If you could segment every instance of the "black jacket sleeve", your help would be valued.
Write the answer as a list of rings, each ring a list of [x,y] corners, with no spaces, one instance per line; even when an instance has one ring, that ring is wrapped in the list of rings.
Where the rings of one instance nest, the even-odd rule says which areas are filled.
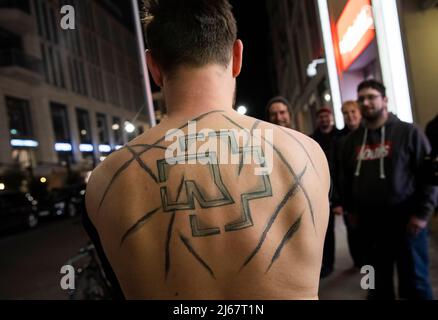
[[[426,137],[418,127],[414,127],[410,135],[409,147],[412,161],[411,164],[412,165],[411,169],[415,173],[416,183],[416,191],[415,198],[417,207],[413,214],[419,218],[424,219],[428,219],[430,215],[434,212],[438,195],[438,188],[427,183],[425,167],[425,159],[431,150],[430,145]]]

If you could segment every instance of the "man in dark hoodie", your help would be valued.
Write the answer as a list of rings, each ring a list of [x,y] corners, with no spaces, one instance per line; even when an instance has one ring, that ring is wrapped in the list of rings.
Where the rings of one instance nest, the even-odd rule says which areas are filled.
[[[357,228],[357,221],[354,220],[355,216],[347,213],[342,206],[342,193],[340,183],[342,182],[340,165],[342,161],[341,160],[343,153],[343,146],[349,133],[350,133],[358,129],[362,122],[362,118],[359,104],[355,101],[350,100],[343,102],[341,110],[344,118],[345,126],[340,132],[341,137],[338,140],[336,147],[336,154],[335,173],[331,175],[334,176],[334,180],[331,203],[333,208],[333,211],[336,215],[343,216],[347,232],[347,240],[349,249],[355,268],[360,268],[362,265],[362,256],[360,249]]]
[[[337,129],[334,125],[334,119],[331,109],[327,107],[323,107],[317,111],[316,126],[317,128],[311,136],[320,146],[324,152],[327,158],[332,182],[330,202],[330,210],[329,221],[325,238],[323,253],[323,259],[321,271],[321,278],[324,278],[331,274],[334,268],[335,256],[335,243],[334,220],[335,214],[333,210],[335,206],[334,200],[338,198],[336,188],[334,188],[336,160],[337,148],[338,141],[341,136],[340,130]]]
[[[436,188],[426,185],[422,171],[424,158],[430,151],[430,146],[425,136],[416,126],[401,121],[393,114],[388,112],[386,90],[383,84],[374,80],[367,80],[358,85],[358,99],[364,121],[364,125],[349,135],[345,142],[342,160],[342,167],[344,206],[350,214],[357,214],[359,230],[365,263],[374,267],[375,273],[375,289],[370,290],[369,299],[395,299],[393,277],[394,263],[397,266],[399,297],[403,299],[433,299],[428,270],[428,220],[433,211]]]

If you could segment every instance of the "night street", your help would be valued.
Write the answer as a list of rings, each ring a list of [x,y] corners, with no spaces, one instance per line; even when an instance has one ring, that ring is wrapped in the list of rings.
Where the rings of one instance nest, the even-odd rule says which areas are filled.
[[[68,295],[60,288],[60,280],[62,276],[60,272],[61,267],[71,258],[78,253],[79,249],[87,243],[87,237],[78,218],[50,222],[30,231],[25,231],[6,237],[0,238],[0,274],[0,299],[68,299]]]
[[[438,80],[438,0],[185,0],[72,0],[0,0],[0,300],[118,300],[124,297],[134,300],[265,300],[276,299],[365,300],[438,300],[438,110],[436,84]],[[124,294],[117,280],[123,283]]]
[[[5,258],[0,259],[0,299],[68,299],[67,293],[62,290],[59,283],[62,276],[60,270],[67,260],[76,255],[80,247],[87,243],[87,238],[80,224],[80,218],[56,221],[45,224],[34,230],[6,237],[0,238],[0,255]],[[341,219],[337,219],[336,224],[337,248],[335,272],[327,278],[322,280],[320,286],[320,300],[338,299],[347,300],[357,300],[366,298],[366,292],[360,288],[361,273],[351,268],[352,262],[347,250],[345,229]],[[430,270],[435,297],[438,297],[438,217],[433,220],[430,250],[431,264]]]

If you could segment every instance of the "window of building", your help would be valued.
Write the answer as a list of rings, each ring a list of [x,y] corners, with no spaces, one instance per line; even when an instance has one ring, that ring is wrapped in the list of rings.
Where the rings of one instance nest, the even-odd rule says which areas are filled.
[[[71,141],[68,118],[67,109],[65,105],[53,102],[50,103],[52,119],[53,129],[54,129],[55,141],[61,143],[63,142],[70,143]]]
[[[106,73],[105,80],[105,88],[107,95],[107,101],[111,102],[113,105],[118,106],[120,105],[119,95],[118,91],[117,82],[117,78],[108,73]]]
[[[67,109],[65,105],[53,102],[51,102],[50,105],[52,120],[52,124],[54,132],[55,140],[55,145],[54,147],[57,152],[58,158],[59,163],[64,166],[68,166],[73,163],[74,163],[74,159],[72,151],[71,139],[69,125]]]
[[[88,111],[77,107],[76,112],[77,124],[78,128],[80,145],[79,150],[81,151],[82,157],[90,166],[94,166],[95,162],[94,152],[94,147],[93,143],[90,119]]]
[[[109,145],[109,137],[107,124],[105,115],[100,113],[97,113],[96,115],[97,127],[99,140],[99,144]]]
[[[77,123],[79,135],[79,140],[81,144],[93,144],[92,137],[91,125],[88,111],[78,108],[77,107],[76,112]]]
[[[59,82],[57,71],[56,73],[56,68],[54,59],[53,50],[51,46],[48,46],[48,56],[49,64],[51,72],[51,80],[52,78],[51,84],[55,85],[56,87],[58,84],[58,80]]]
[[[41,42],[41,50],[44,69],[44,73],[46,81],[47,82],[52,85],[63,88],[66,88],[63,66],[61,59],[61,55],[59,51],[56,46],[54,46],[47,42]]]
[[[48,61],[47,56],[45,51],[45,47],[44,43],[41,43],[41,49],[43,64],[44,71],[45,81],[49,83],[51,82],[50,77],[48,65]]]
[[[70,56],[68,64],[68,68],[70,76],[71,86],[72,91],[82,95],[87,95],[88,93],[84,67],[82,63],[78,60],[72,56]]]
[[[63,65],[59,51],[56,51],[56,57],[57,61],[58,69],[60,80],[60,86],[65,89],[66,88],[64,75],[63,66]]]
[[[112,125],[112,129],[114,140],[114,144],[120,146],[124,144],[123,139],[123,134],[122,136],[123,131],[121,130],[123,130],[120,118],[116,117],[113,117]]]
[[[52,32],[52,41],[57,44],[58,44],[58,28],[56,24],[56,20],[55,13],[53,8],[50,8],[49,10],[50,20]]]
[[[42,38],[44,35],[42,18],[42,14],[41,10],[40,1],[36,0],[34,0],[35,13],[37,20],[38,33]]]
[[[22,99],[6,96],[6,102],[7,110],[9,121],[9,125],[10,135],[11,139],[27,139],[33,137],[33,130],[31,120],[29,101]]]

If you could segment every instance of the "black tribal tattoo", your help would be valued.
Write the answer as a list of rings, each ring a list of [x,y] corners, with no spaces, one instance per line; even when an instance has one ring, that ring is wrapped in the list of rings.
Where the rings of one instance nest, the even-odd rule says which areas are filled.
[[[188,126],[188,123],[183,125],[178,128],[173,130],[166,135],[156,141],[151,145],[146,144],[142,144],[131,146],[132,147],[136,147],[140,146],[145,148],[138,153],[129,160],[122,164],[113,176],[110,182],[107,186],[101,199],[98,208],[98,213],[109,191],[114,183],[122,172],[125,171],[136,158],[141,156],[145,153],[152,149],[162,149],[166,150],[167,148],[163,146],[159,146],[158,144],[164,141],[166,137]],[[225,110],[215,110],[206,113],[195,118],[190,121],[198,121],[206,117],[211,114],[216,113],[223,113]],[[128,148],[126,146],[118,150],[119,151]],[[143,161],[140,159],[141,163]]]
[[[280,255],[281,251],[285,245],[295,234],[298,230],[301,224],[302,214],[301,214],[299,218],[297,220],[289,229],[283,238],[280,244],[276,250],[272,258],[271,262],[266,271],[266,273],[267,273],[273,264],[278,258]]]
[[[167,150],[166,146],[160,145],[168,136],[188,126],[184,124],[151,144],[139,144],[123,147],[133,156],[118,168],[107,186],[99,203],[98,212],[104,202],[110,189],[123,172],[133,163],[137,163],[154,182],[160,186],[161,206],[148,212],[124,233],[120,241],[121,246],[127,239],[138,231],[159,212],[168,214],[169,218],[164,251],[164,262],[165,280],[167,280],[172,265],[171,260],[171,245],[175,227],[175,221],[179,213],[190,211],[187,222],[191,230],[191,236],[195,238],[215,236],[221,233],[221,227],[226,232],[237,231],[254,226],[250,205],[250,201],[273,196],[273,192],[269,174],[260,175],[255,187],[240,195],[241,216],[236,219],[222,226],[212,226],[205,223],[201,217],[196,213],[196,204],[205,209],[236,204],[221,176],[221,169],[218,163],[218,155],[214,152],[188,154],[189,146],[199,138],[206,138],[198,134],[185,136],[179,141],[182,148],[186,153],[183,157],[175,157],[173,165],[165,159],[156,160],[157,174],[140,158],[149,151],[154,149]],[[315,220],[312,203],[306,190],[302,183],[302,179],[307,170],[307,166],[297,175],[279,149],[266,139],[260,138],[274,150],[275,154],[283,163],[293,178],[293,182],[289,189],[275,208],[269,218],[257,244],[243,262],[240,270],[246,267],[258,253],[263,245],[271,228],[277,219],[279,214],[289,201],[301,192],[305,197],[315,230]],[[261,167],[266,165],[262,147],[249,145],[250,138],[261,122],[258,120],[254,122],[250,130],[245,129],[235,121],[226,115],[221,116],[234,126],[246,132],[247,140],[243,147],[239,147],[239,143],[232,130],[228,130],[209,133],[209,138],[218,138],[229,146],[232,155],[240,156],[236,175],[241,175],[244,164],[245,156],[250,155],[256,156]],[[178,165],[182,161],[188,161],[194,159],[208,160],[207,164],[199,168],[206,171],[202,173],[204,179],[210,179],[210,185],[216,188],[215,194],[210,194],[195,180],[186,178],[183,172],[174,199],[168,188],[169,176],[173,167]],[[303,212],[286,233],[273,254],[266,273],[280,256],[283,248],[300,229]],[[195,249],[188,237],[179,233],[179,240],[210,275],[215,278],[213,270]],[[281,129],[303,149],[315,172],[315,166],[309,154],[302,144],[291,134]],[[219,109],[202,115],[190,121],[198,121],[214,113],[224,113]],[[175,174],[171,176],[176,179]]]

